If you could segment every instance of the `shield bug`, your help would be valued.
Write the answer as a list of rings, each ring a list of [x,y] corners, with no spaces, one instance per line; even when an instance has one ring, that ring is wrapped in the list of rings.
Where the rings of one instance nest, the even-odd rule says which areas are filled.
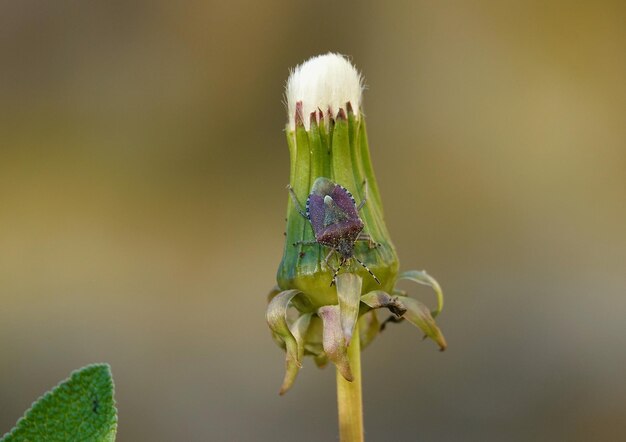
[[[324,177],[318,177],[314,182],[306,202],[306,207],[303,211],[292,188],[288,186],[290,194],[297,211],[310,222],[315,237],[315,241],[301,241],[293,244],[311,245],[320,244],[331,249],[324,260],[329,268],[333,269],[334,273],[331,285],[333,285],[340,269],[353,258],[362,265],[380,285],[380,282],[370,269],[360,260],[354,256],[354,250],[355,242],[361,240],[374,244],[370,237],[362,233],[364,224],[358,213],[365,204],[367,199],[367,182],[363,181],[364,191],[363,189],[364,199],[357,205],[353,196],[346,188]],[[339,267],[335,270],[328,262],[333,253],[338,253],[340,261]]]

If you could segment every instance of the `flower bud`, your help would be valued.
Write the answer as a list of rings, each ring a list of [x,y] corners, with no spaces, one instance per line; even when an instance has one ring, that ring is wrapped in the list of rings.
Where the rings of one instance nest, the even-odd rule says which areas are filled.
[[[347,269],[363,277],[364,290],[382,289],[391,290],[399,267],[397,255],[386,227],[378,188],[371,163],[364,119],[360,108],[362,85],[361,77],[348,60],[335,53],[313,58],[295,69],[288,80],[286,94],[289,117],[286,133],[290,154],[290,185],[299,203],[303,208],[317,177],[325,177],[349,190],[358,204],[368,198],[358,214],[364,225],[363,233],[369,235],[370,241],[356,241],[353,255],[363,262],[380,281],[380,286],[357,261],[353,260]],[[334,272],[325,261],[329,249],[319,244],[305,244],[315,240],[315,234],[308,220],[299,213],[293,199],[288,198],[286,239],[283,257],[277,274],[278,286],[282,289],[299,289],[306,295],[310,305],[300,305],[304,309],[313,311],[324,305],[337,304],[337,292],[331,284]],[[340,264],[335,256],[329,262],[336,267]]]
[[[345,57],[330,53],[309,60],[293,70],[287,82],[286,95],[288,118],[286,133],[290,156],[286,236],[283,257],[277,273],[278,286],[270,295],[267,318],[273,337],[286,350],[286,372],[280,394],[290,389],[301,366],[303,355],[313,355],[319,367],[331,360],[345,380],[352,381],[352,373],[346,351],[351,341],[364,348],[385,326],[377,320],[375,309],[387,308],[398,321],[404,318],[419,327],[444,349],[446,342],[433,319],[441,309],[443,300],[439,286],[426,272],[405,272],[401,278],[433,286],[439,297],[438,309],[431,314],[424,305],[398,292],[394,287],[398,279],[399,261],[385,224],[381,200],[371,162],[364,118],[361,107],[362,77]],[[297,312],[294,320],[287,313],[293,306]]]

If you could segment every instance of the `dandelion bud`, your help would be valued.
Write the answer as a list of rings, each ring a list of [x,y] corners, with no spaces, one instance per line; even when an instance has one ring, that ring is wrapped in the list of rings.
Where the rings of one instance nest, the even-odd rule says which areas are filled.
[[[300,367],[304,355],[313,355],[320,366],[331,360],[345,380],[352,381],[352,374],[346,352],[351,342],[356,341],[355,345],[366,345],[377,335],[381,327],[373,310],[383,308],[414,323],[444,348],[445,342],[431,315],[422,304],[402,301],[401,296],[392,296],[398,276],[399,261],[384,221],[381,199],[371,163],[367,136],[361,101],[363,86],[362,77],[353,65],[342,55],[329,53],[310,59],[292,71],[286,86],[288,118],[286,133],[290,156],[286,236],[283,257],[277,273],[278,288],[270,294],[267,319],[275,340],[286,349],[286,374],[281,394],[291,386]],[[430,283],[419,271],[417,276],[409,272],[405,278]],[[290,320],[286,310],[295,306],[296,319]]]
[[[354,258],[344,270],[354,272],[362,277],[365,290],[384,288],[391,291],[398,269],[398,259],[384,222],[378,187],[372,168],[361,106],[362,78],[358,72],[347,59],[340,55],[329,53],[309,60],[293,70],[287,82],[286,93],[288,120],[286,132],[290,153],[290,185],[298,203],[305,210],[308,197],[317,178],[326,177],[349,191],[357,204],[365,202],[358,214],[364,225],[361,237],[370,239],[354,241],[354,256],[364,263],[379,280],[380,286]],[[309,221],[298,212],[294,198],[288,198],[286,240],[283,258],[278,271],[278,286],[282,289],[299,289],[307,296],[311,310],[338,303],[336,289],[331,284],[335,269],[341,265],[339,254],[333,254],[325,261],[330,249],[315,242],[315,234]]]

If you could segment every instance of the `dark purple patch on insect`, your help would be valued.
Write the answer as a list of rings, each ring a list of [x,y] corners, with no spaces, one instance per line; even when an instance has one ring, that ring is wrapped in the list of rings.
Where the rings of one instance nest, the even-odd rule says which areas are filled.
[[[299,213],[310,221],[316,241],[302,241],[294,243],[294,247],[299,244],[308,245],[317,243],[330,248],[340,256],[340,265],[335,271],[331,284],[333,284],[340,268],[353,258],[361,264],[380,285],[379,280],[365,264],[354,256],[354,247],[364,227],[364,223],[359,216],[358,212],[365,205],[366,197],[361,202],[358,207],[352,195],[347,189],[325,177],[318,177],[315,181],[306,202],[306,210],[303,211],[291,186],[287,186],[290,192],[293,203]],[[327,265],[332,268],[328,262],[329,254],[326,258]]]
[[[353,197],[348,190],[326,178],[320,177],[314,181],[307,203],[306,214],[311,223],[314,233],[317,242],[337,250],[344,260],[352,257],[355,243],[364,226],[363,222],[358,214],[356,205]]]

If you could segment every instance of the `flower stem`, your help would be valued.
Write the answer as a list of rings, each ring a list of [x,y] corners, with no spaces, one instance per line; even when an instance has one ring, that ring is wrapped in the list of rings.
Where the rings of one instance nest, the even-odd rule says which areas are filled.
[[[360,343],[359,330],[357,322],[348,350],[348,355],[350,366],[353,376],[353,382],[347,382],[338,371],[336,372],[339,427],[340,439],[341,442],[360,442],[364,441],[363,430],[362,397],[361,384]]]

